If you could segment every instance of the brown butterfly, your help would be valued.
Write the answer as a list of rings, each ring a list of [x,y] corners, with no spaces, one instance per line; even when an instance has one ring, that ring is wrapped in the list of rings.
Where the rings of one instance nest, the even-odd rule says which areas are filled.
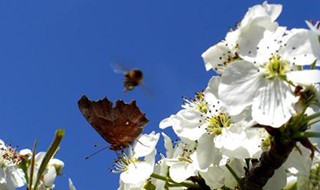
[[[112,63],[111,66],[113,69],[115,73],[120,73],[124,75],[124,83],[123,81],[124,88],[124,92],[132,91],[133,89],[141,84],[143,80],[143,74],[142,70],[136,68],[134,69],[129,70],[118,64]]]
[[[87,120],[91,125],[101,136],[106,141],[111,144],[110,149],[115,150],[122,150],[127,147],[131,145],[134,141],[141,133],[143,128],[147,124],[148,120],[145,115],[145,113],[141,113],[137,106],[135,101],[133,101],[129,104],[125,104],[122,100],[117,100],[114,108],[111,101],[109,101],[106,97],[98,101],[91,101],[84,95],[78,102],[79,109]]]

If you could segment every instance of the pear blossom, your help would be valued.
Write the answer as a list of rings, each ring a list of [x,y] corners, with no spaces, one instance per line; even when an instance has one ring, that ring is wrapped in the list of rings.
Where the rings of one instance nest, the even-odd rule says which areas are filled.
[[[219,124],[223,125],[228,126],[231,122],[228,115],[224,114],[224,109],[223,102],[216,98],[217,87],[219,79],[216,77],[212,77],[205,91],[197,93],[195,98],[191,100],[185,99],[186,103],[182,107],[184,108],[177,113],[163,120],[159,124],[160,128],[164,129],[171,126],[177,135],[182,139],[186,139],[191,141],[195,141],[200,139],[205,133],[212,134],[220,134],[221,130]]]
[[[187,143],[180,142],[175,146],[174,150],[174,154],[173,158],[169,159],[166,159],[166,164],[170,167],[169,171],[169,175],[173,181],[179,183],[184,181],[188,178],[197,174],[198,173],[198,169],[194,162],[193,161],[190,156],[194,153],[195,143],[185,144]]]
[[[309,31],[301,29],[296,29],[286,32],[286,28],[276,26],[271,29],[261,28],[260,25],[255,25],[249,30],[242,34],[242,38],[239,42],[239,56],[244,60],[238,60],[232,63],[223,73],[219,87],[219,96],[228,106],[231,115],[240,113],[248,106],[252,108],[252,116],[254,120],[263,125],[268,125],[277,128],[281,126],[290,119],[295,112],[294,105],[296,100],[290,84],[287,80],[287,75],[294,71],[299,72],[297,65],[311,65],[316,59],[319,53],[314,52],[315,48],[320,51],[320,47],[316,40],[314,35]],[[304,71],[305,76],[310,72]]]
[[[212,77],[206,89],[203,93],[203,100],[197,97],[192,101],[187,102],[183,107],[184,109],[160,122],[160,128],[164,128],[171,126],[182,141],[191,146],[194,146],[195,151],[189,155],[193,165],[188,165],[189,167],[193,166],[194,169],[189,168],[190,171],[197,170],[201,171],[208,168],[213,163],[217,164],[221,159],[222,154],[228,156],[231,158],[256,158],[261,155],[262,149],[261,147],[263,140],[268,136],[264,129],[252,128],[255,123],[251,118],[251,113],[249,109],[236,116],[230,117],[222,101],[217,98],[219,79],[218,77]],[[189,141],[194,141],[196,142],[192,145]]]
[[[53,189],[55,186],[54,182],[56,177],[61,174],[61,171],[64,166],[64,162],[56,158],[51,158],[44,172],[40,178],[40,183],[37,189],[42,190],[44,190]],[[35,159],[33,175],[33,182],[32,186],[34,186],[36,182],[39,170],[42,162],[46,154],[46,152],[40,152],[35,155]],[[20,151],[20,153],[24,158],[28,160],[28,163],[31,163],[32,155],[32,151],[29,149],[24,149]],[[28,177],[30,180],[31,176],[30,177],[31,170],[31,164],[28,165]]]
[[[212,165],[205,171],[201,172],[200,171],[200,176],[201,175],[203,179],[205,179],[207,185],[212,189],[218,189],[224,186],[225,174],[224,166]]]
[[[23,157],[11,147],[10,146],[6,147],[4,142],[1,139],[0,142],[0,189],[7,190],[13,190],[19,187],[25,186],[26,182],[25,177],[23,172],[17,165],[22,161]]]
[[[161,176],[167,176],[169,171],[169,167],[167,163],[167,160],[173,159],[174,157],[178,156],[177,146],[174,146],[172,141],[170,137],[164,133],[162,131],[163,140],[164,138],[165,155],[164,155],[160,153],[161,159],[158,161],[157,162],[154,168],[154,173],[155,173]],[[173,183],[167,181],[156,179],[158,178],[152,178],[151,182],[155,187],[155,189],[164,189],[169,188],[169,190],[182,190],[186,188],[184,187],[168,187],[168,184]]]
[[[237,123],[233,124],[228,128],[223,128],[221,135],[217,136],[214,140],[216,147],[220,150],[222,154],[231,158],[245,159],[246,158],[259,158],[262,152],[264,147],[263,141],[269,137],[268,133],[264,129],[260,128],[252,128],[253,124],[251,124],[245,121],[242,121]]]
[[[253,23],[261,23],[260,26],[268,28],[274,26],[271,24],[266,24],[265,20],[269,20],[272,22],[274,22],[280,14],[282,10],[282,6],[279,4],[269,4],[265,2],[261,5],[256,5],[250,8],[240,23],[238,24],[237,29],[228,32],[224,40],[215,45],[211,47],[207,50],[201,55],[205,63],[206,70],[214,69],[218,74],[222,74],[229,64],[234,61],[240,59],[238,52],[239,48],[241,48],[238,43],[241,36],[244,31],[248,30],[252,27]]]
[[[132,149],[129,149],[129,153],[127,156],[125,153],[119,157],[119,160],[115,162],[115,169],[112,171],[116,173],[120,173],[120,179],[121,180],[120,184],[125,183],[121,186],[135,186],[138,184],[142,184],[149,178],[153,171],[154,167],[156,150],[155,147],[158,141],[160,134],[158,133],[152,132],[149,134],[144,134],[139,136],[136,141],[132,146]],[[141,157],[144,157],[144,160],[141,160]]]

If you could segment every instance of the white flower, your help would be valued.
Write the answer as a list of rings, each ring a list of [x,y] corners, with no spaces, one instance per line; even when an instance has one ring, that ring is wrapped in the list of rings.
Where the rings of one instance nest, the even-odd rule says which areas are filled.
[[[252,107],[252,116],[254,120],[261,124],[278,128],[288,121],[295,112],[293,107],[296,100],[290,85],[286,78],[289,73],[297,69],[296,65],[311,65],[315,60],[319,53],[315,53],[314,48],[320,51],[320,47],[317,43],[314,36],[309,31],[301,29],[293,29],[285,35],[286,31],[284,27],[275,27],[271,29],[261,28],[260,25],[253,25],[251,29],[242,34],[242,38],[239,42],[239,54],[242,59],[234,62],[226,69],[222,76],[219,88],[219,96],[228,106],[231,115],[238,114],[248,106]]]
[[[51,158],[44,172],[40,178],[40,182],[37,189],[40,190],[44,190],[51,189],[55,187],[54,182],[58,174],[60,174],[61,170],[64,166],[64,163],[60,160],[55,158]],[[33,175],[33,182],[32,186],[34,186],[36,182],[39,170],[42,162],[46,154],[46,152],[40,152],[35,155],[35,159]],[[25,149],[24,149],[19,152],[31,161],[32,157],[32,153],[31,150]],[[31,167],[31,165],[29,165],[28,170],[29,179],[30,179]]]
[[[138,183],[133,184],[125,183],[124,183],[121,179],[119,183],[120,183],[118,190],[142,190],[146,189],[144,187],[143,189],[144,183],[143,181]]]
[[[265,22],[264,20],[269,20],[273,22],[280,14],[283,6],[276,4],[268,4],[265,2],[261,5],[257,5],[250,8],[242,20],[238,25],[238,27],[236,30],[228,32],[225,39],[217,44],[211,47],[201,55],[205,63],[206,70],[214,69],[217,73],[222,74],[229,64],[234,61],[240,58],[238,53],[238,49],[241,48],[238,42],[243,32],[250,29],[253,23],[261,23],[260,26],[266,28],[273,27],[273,25]]]
[[[120,180],[125,184],[131,184],[135,185],[143,183],[149,178],[153,171],[154,167],[155,157],[156,151],[155,147],[158,141],[160,134],[153,132],[148,135],[144,134],[139,136],[136,141],[132,146],[132,149],[129,149],[129,155],[123,154],[115,164],[115,170],[112,172],[121,172],[120,176]],[[139,159],[144,156],[144,160]]]
[[[190,100],[186,99],[185,100],[186,103],[182,106],[184,108],[176,114],[169,117],[165,119],[160,122],[160,128],[164,129],[171,126],[177,135],[183,140],[185,139],[193,141],[198,140],[206,133],[213,134],[218,134],[221,132],[221,128],[225,125],[229,125],[230,121],[228,115],[224,114],[224,107],[223,102],[216,98],[216,94],[219,81],[219,77],[212,77],[205,91],[197,93],[195,98]]]
[[[197,174],[198,170],[197,166],[194,163],[190,156],[193,152],[194,154],[195,143],[192,143],[189,145],[185,143],[181,142],[179,142],[174,148],[173,156],[170,160],[168,157],[165,161],[166,164],[170,167],[169,171],[169,175],[173,181],[179,183],[184,181],[188,178]]]
[[[288,187],[293,185],[293,183],[298,183],[296,185],[302,189],[310,189],[306,187],[302,188],[303,184],[298,184],[302,183],[302,181],[307,179],[309,175],[312,162],[310,155],[311,151],[303,146],[299,143],[297,143],[297,146],[292,151],[289,155],[287,160],[286,161],[281,167],[276,170],[274,175],[272,176],[264,187],[266,189],[281,189],[286,186]]]
[[[164,133],[162,133],[162,135],[164,139],[164,146],[166,150],[166,155],[160,154],[161,158],[156,164],[154,168],[154,173],[159,175],[162,176],[167,176],[168,174],[169,168],[166,161],[168,160],[166,159],[171,159],[175,156],[179,156],[177,154],[176,148],[173,147],[173,144],[170,137]],[[184,187],[170,187],[171,182],[166,181],[155,178],[151,178],[151,181],[152,183],[155,187],[155,189],[164,189],[169,188],[169,190],[182,190],[186,188]]]
[[[251,158],[259,158],[262,152],[262,147],[263,141],[267,138],[268,134],[265,129],[259,128],[252,128],[253,125],[245,121],[241,121],[231,125],[229,128],[223,128],[221,135],[217,136],[214,140],[216,147],[219,148],[222,154],[227,156],[230,158],[236,158],[240,159]]]
[[[211,165],[208,169],[207,171],[201,172],[200,173],[201,177],[205,180],[206,184],[212,189],[217,189],[221,188],[224,184],[224,180],[225,178],[224,173],[225,175],[225,170],[222,168],[225,167]]]
[[[24,186],[26,182],[24,174],[22,170],[16,166],[22,161],[22,158],[19,153],[15,152],[15,150],[9,146],[7,147],[6,148],[5,143],[1,140],[0,141],[0,189],[7,190],[15,190],[16,188]]]

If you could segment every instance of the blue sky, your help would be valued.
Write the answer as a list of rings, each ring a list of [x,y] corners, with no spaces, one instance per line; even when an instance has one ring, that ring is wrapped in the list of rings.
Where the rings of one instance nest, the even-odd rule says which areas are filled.
[[[209,0],[197,1],[178,0],[174,1],[120,1],[58,0],[54,1],[0,1],[0,89],[0,108],[1,129],[0,138],[18,148],[32,148],[33,140],[38,139],[38,151],[45,150],[50,143],[56,129],[63,128],[67,131],[57,157],[65,162],[64,175],[56,180],[57,189],[67,189],[67,178],[72,178],[78,190],[99,189],[117,189],[119,176],[108,171],[116,157],[113,151],[105,151],[88,160],[83,159],[98,149],[93,146],[105,147],[107,144],[90,126],[78,110],[77,102],[80,97],[85,94],[92,99],[99,99],[105,96],[112,100],[122,99],[128,102],[135,98],[141,110],[146,113],[150,121],[143,132],[159,131],[158,124],[164,118],[178,111],[182,102],[181,96],[193,97],[194,93],[204,88],[214,72],[206,72],[200,55],[209,47],[223,38],[230,27],[234,27],[241,19],[249,7],[263,1],[244,0],[224,1]],[[269,3],[280,3],[284,5],[282,14],[278,20],[281,25],[291,27],[306,27],[304,20],[309,19],[320,20],[319,0],[307,0],[303,1],[269,1]],[[145,87],[129,93],[123,94],[122,76],[113,72],[110,66],[112,62],[121,64],[128,68],[140,67],[145,73]],[[160,138],[160,147],[163,142]],[[159,153],[164,151],[160,148]]]

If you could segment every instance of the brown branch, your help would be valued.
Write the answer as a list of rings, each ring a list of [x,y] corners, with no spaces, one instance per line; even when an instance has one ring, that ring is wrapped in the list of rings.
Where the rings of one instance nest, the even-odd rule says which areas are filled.
[[[265,152],[263,152],[261,156],[259,161],[253,164],[252,168],[247,172],[243,180],[243,184],[241,190],[262,190],[263,187],[267,182],[273,175],[276,169],[278,169],[287,159],[290,153],[293,149],[295,147],[296,141],[293,140],[284,144],[281,140],[281,136],[275,135],[273,139],[271,141],[271,145],[269,150]]]

